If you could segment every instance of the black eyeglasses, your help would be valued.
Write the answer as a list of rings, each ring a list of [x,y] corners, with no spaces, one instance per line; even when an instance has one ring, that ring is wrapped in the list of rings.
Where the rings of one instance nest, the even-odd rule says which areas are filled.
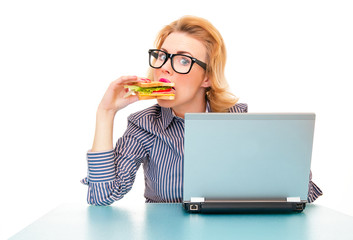
[[[170,54],[162,50],[155,49],[151,49],[147,52],[149,52],[149,64],[152,68],[156,68],[156,69],[160,68],[167,62],[170,57],[171,61],[171,65],[174,71],[181,74],[185,74],[189,73],[194,63],[196,63],[200,66],[205,70],[206,70],[207,66],[207,64],[197,59],[187,55],[181,54]]]

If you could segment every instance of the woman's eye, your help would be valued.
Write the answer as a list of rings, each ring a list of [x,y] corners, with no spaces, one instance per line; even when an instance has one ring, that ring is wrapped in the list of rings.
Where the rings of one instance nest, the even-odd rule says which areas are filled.
[[[190,64],[190,59],[186,58],[182,58],[181,60],[180,58],[180,63],[185,66]]]
[[[162,61],[164,61],[166,59],[166,55],[162,53],[160,55],[159,53],[158,59]]]

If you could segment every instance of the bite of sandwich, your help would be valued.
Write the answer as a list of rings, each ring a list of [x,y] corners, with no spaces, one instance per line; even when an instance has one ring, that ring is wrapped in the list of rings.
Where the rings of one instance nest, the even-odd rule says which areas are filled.
[[[162,78],[158,81],[152,81],[148,79],[141,79],[142,81],[134,83],[131,85],[126,85],[123,87],[129,89],[128,93],[124,96],[127,97],[131,95],[137,95],[139,98],[139,100],[156,99],[173,100],[175,96],[174,91],[173,93],[173,88],[175,84],[170,82],[169,80]]]

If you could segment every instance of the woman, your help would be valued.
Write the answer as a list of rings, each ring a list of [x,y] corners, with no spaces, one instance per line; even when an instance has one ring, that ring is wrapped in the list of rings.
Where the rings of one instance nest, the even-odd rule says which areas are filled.
[[[114,116],[117,112],[132,103],[138,101],[138,96],[131,96],[124,98],[126,91],[124,85],[143,80],[136,76],[124,76],[111,83],[99,105],[96,117],[96,128],[94,141],[91,151],[87,152],[88,166],[88,177],[81,182],[88,185],[88,203],[96,205],[108,205],[122,198],[131,188],[135,179],[136,173],[142,162],[145,176],[145,194],[146,202],[181,202],[183,190],[182,168],[184,151],[184,115],[188,112],[235,112],[242,113],[247,112],[247,104],[236,104],[237,98],[228,91],[228,85],[224,76],[224,70],[226,59],[226,49],[220,33],[207,20],[195,17],[187,16],[173,22],[161,30],[156,40],[156,52],[165,60],[163,65],[156,66],[150,61],[151,68],[148,75],[151,80],[167,79],[175,84],[173,91],[175,95],[175,100],[158,100],[158,104],[129,116],[127,129],[123,136],[118,140],[114,149],[112,140]],[[309,201],[314,200],[322,193],[310,180]],[[174,54],[181,54],[182,60],[177,61]],[[180,68],[181,63],[184,67]]]

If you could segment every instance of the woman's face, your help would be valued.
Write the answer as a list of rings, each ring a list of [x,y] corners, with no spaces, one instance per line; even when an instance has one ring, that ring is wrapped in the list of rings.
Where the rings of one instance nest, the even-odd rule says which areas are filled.
[[[177,116],[184,117],[185,112],[200,112],[205,111],[205,89],[210,86],[210,82],[205,73],[205,70],[197,64],[193,64],[191,71],[187,74],[180,74],[174,71],[171,65],[171,60],[170,59],[159,69],[154,69],[154,79],[157,81],[162,78],[168,79],[175,84],[174,90],[175,96],[175,100],[158,100],[159,106],[172,108],[174,112]],[[202,42],[182,32],[174,32],[167,37],[161,47],[161,50],[173,54],[184,54],[195,58],[203,62],[206,62],[206,49]]]

